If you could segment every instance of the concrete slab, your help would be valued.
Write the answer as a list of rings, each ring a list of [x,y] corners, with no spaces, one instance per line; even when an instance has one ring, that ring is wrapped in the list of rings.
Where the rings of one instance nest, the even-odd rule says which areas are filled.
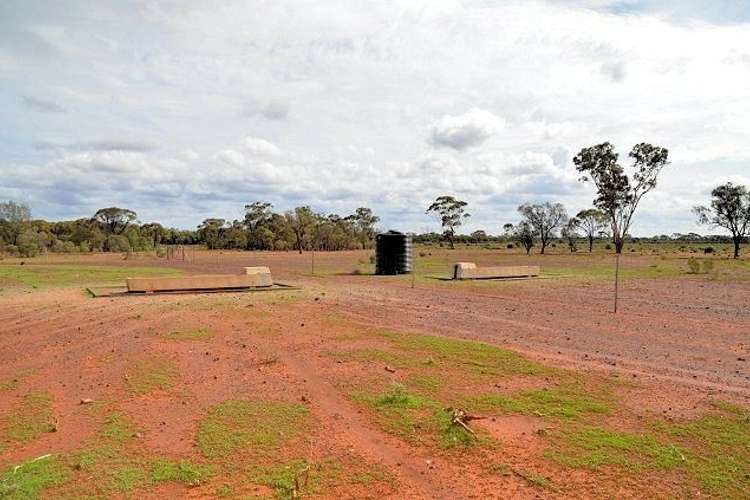
[[[538,277],[540,273],[540,266],[499,266],[477,267],[475,263],[469,262],[459,262],[454,265],[453,279],[461,280],[462,279],[492,279],[523,278]]]
[[[243,288],[235,289],[231,288],[217,289],[195,290],[154,291],[152,292],[129,292],[127,286],[99,286],[86,288],[92,297],[118,297],[152,295],[165,295],[205,293],[252,293],[278,291],[282,291],[301,290],[301,287],[282,283],[275,283],[269,287],[261,287]]]

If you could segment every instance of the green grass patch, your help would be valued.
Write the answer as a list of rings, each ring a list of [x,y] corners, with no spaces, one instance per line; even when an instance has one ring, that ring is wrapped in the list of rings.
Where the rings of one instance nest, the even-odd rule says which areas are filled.
[[[603,466],[614,465],[633,471],[645,469],[657,469],[668,470],[685,461],[685,450],[675,445],[661,440],[649,433],[632,433],[615,431],[601,427],[585,427],[572,431],[561,431],[567,445],[563,451],[550,450],[547,454],[548,457],[566,466],[596,470]]]
[[[409,377],[409,384],[414,387],[422,393],[433,395],[435,394],[447,384],[447,377],[444,375],[419,373]]]
[[[95,437],[90,440],[87,447],[75,454],[72,458],[74,468],[85,472],[90,479],[90,484],[86,487],[94,488],[98,491],[107,493],[128,491],[146,486],[149,480],[147,460],[130,450],[130,445],[133,441],[138,431],[135,425],[131,422],[121,413],[117,412],[106,415],[102,427]],[[65,485],[74,490],[77,485]]]
[[[565,466],[598,470],[603,467],[615,467],[632,474],[654,471],[676,471],[693,479],[705,494],[718,498],[746,498],[750,488],[750,413],[746,410],[723,403],[717,403],[718,412],[680,423],[658,421],[652,424],[649,430],[642,432],[627,432],[587,425],[561,430],[552,436],[553,443],[546,453],[547,457]]]
[[[11,500],[25,500],[39,498],[44,490],[63,484],[69,476],[69,470],[54,456],[50,455],[28,461],[19,465],[10,467],[0,475],[0,498]]]
[[[334,460],[327,460],[320,463],[311,464],[305,460],[295,460],[283,464],[270,466],[251,466],[247,473],[247,479],[254,483],[267,486],[273,489],[277,498],[286,499],[299,498],[307,495],[324,493],[325,489],[335,484],[342,472],[342,467],[340,463]]]
[[[411,357],[404,356],[399,353],[382,349],[369,348],[359,349],[343,351],[331,351],[328,354],[337,360],[344,361],[355,361],[371,363],[380,363],[399,368],[406,368],[416,366],[417,361]]]
[[[381,330],[377,333],[386,339],[393,345],[406,352],[417,354],[424,365],[436,368],[445,368],[446,366],[461,367],[470,372],[478,375],[499,376],[526,375],[538,375],[547,373],[551,370],[512,351],[480,342],[436,336],[410,334]]]
[[[208,340],[213,337],[213,333],[205,328],[200,328],[198,329],[191,330],[171,331],[163,334],[164,338],[176,341],[203,341]]]
[[[105,422],[100,434],[102,438],[113,441],[117,443],[122,443],[132,438],[138,432],[134,425],[125,418],[123,414],[116,412],[110,414],[105,417]]]
[[[713,494],[727,498],[741,498],[750,492],[750,413],[745,409],[719,402],[716,407],[723,409],[723,413],[707,415],[693,421],[674,425],[666,429],[669,434],[687,447],[688,451],[685,467],[702,485],[705,489]]]
[[[472,436],[460,427],[452,425],[450,414],[437,402],[429,398],[411,393],[401,384],[394,383],[385,392],[378,394],[363,392],[354,393],[352,397],[370,408],[378,425],[386,431],[414,444],[423,444],[445,448],[452,448],[458,446],[468,447],[472,446],[478,441],[489,443],[488,439],[482,436],[478,437]]]
[[[523,469],[514,469],[513,472],[523,479],[532,486],[544,489],[553,490],[557,489],[554,484],[550,479],[543,475],[537,472],[529,470]]]
[[[534,416],[574,420],[593,414],[609,414],[615,409],[614,401],[610,395],[578,385],[563,385],[552,387],[518,392],[510,395],[501,394],[485,395],[472,400],[467,404],[472,408],[484,411],[497,410]]]
[[[105,266],[63,265],[52,265],[30,264],[24,265],[0,265],[0,281],[14,282],[24,286],[34,288],[53,287],[80,286],[107,283],[122,283],[128,277],[174,276],[182,274],[182,271],[170,268],[148,267]]]
[[[112,470],[111,479],[111,484],[115,490],[122,492],[132,491],[132,490],[146,487],[149,479],[148,473],[144,465],[145,464],[137,463],[122,465]]]
[[[9,413],[0,425],[0,430],[4,436],[4,443],[9,444],[30,442],[45,433],[56,431],[51,408],[51,397],[45,392],[34,392],[25,396],[20,404]]]
[[[125,492],[152,487],[160,483],[171,482],[192,486],[206,482],[213,475],[213,468],[208,465],[195,463],[185,460],[174,460],[169,458],[144,455],[134,444],[138,429],[122,413],[112,413],[106,416],[102,427],[96,437],[89,442],[89,446],[76,454],[71,460],[74,469],[83,471],[89,479],[86,485],[69,484],[65,486],[80,495],[80,488],[86,492],[92,491],[109,496],[117,492]]]
[[[148,358],[138,362],[127,376],[126,382],[131,392],[140,395],[146,394],[158,389],[166,390],[173,386],[179,375],[177,368],[171,361],[159,358]]]
[[[208,458],[223,458],[237,450],[251,448],[253,452],[260,453],[278,448],[287,441],[298,436],[309,426],[309,410],[300,404],[277,401],[253,401],[227,400],[212,408],[199,426],[197,444],[203,455]]]
[[[190,486],[198,485],[204,482],[211,477],[213,470],[210,466],[193,463],[185,460],[177,461],[162,459],[156,459],[151,466],[151,480],[156,483],[169,482],[178,482]]]

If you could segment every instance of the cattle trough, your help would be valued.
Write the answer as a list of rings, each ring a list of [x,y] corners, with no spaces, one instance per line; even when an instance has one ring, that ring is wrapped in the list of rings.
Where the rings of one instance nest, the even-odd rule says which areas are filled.
[[[295,286],[274,282],[269,267],[263,266],[259,267],[246,267],[241,274],[190,275],[182,276],[135,278],[126,278],[126,286],[104,286],[87,288],[93,297],[106,297],[136,295],[163,294],[196,293],[241,292],[252,292],[300,289]]]
[[[540,266],[496,266],[478,267],[474,262],[457,262],[453,268],[453,280],[463,280],[472,279],[476,280],[489,279],[527,279],[540,276]]]

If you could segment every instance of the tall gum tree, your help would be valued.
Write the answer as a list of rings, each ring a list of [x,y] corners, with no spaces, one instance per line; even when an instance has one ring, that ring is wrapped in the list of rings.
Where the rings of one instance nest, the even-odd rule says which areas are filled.
[[[600,144],[582,149],[573,159],[577,171],[582,174],[580,181],[585,182],[592,182],[598,191],[593,205],[606,214],[610,225],[614,245],[617,253],[622,253],[626,236],[630,227],[635,213],[644,195],[656,188],[658,175],[668,163],[668,149],[646,143],[635,144],[628,156],[633,160],[632,179],[625,173],[625,169],[618,163],[618,155],[611,143],[605,142]]]
[[[452,196],[438,196],[435,200],[426,210],[427,214],[433,213],[437,216],[444,231],[444,236],[449,240],[450,248],[454,249],[455,232],[457,227],[461,226],[464,220],[470,217],[470,214],[466,212],[465,207],[467,206],[467,202],[459,200]]]

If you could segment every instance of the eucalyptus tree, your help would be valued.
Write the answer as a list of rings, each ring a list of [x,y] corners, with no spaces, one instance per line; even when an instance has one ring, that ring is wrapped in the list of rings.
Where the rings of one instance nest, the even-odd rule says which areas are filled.
[[[608,226],[608,220],[607,215],[596,209],[592,208],[590,209],[581,210],[574,218],[577,222],[577,227],[583,231],[588,240],[589,248],[589,253],[593,253],[593,246],[596,237],[605,232]]]
[[[459,200],[452,196],[440,196],[427,208],[426,213],[431,213],[436,215],[440,221],[444,232],[444,236],[448,239],[451,249],[455,248],[454,244],[456,228],[462,225],[465,220],[471,216],[466,211],[467,202]]]
[[[734,246],[734,259],[740,258],[740,245],[750,234],[750,193],[744,185],[736,185],[730,182],[712,189],[711,207],[698,206],[693,209],[698,218],[699,224],[715,227],[722,227],[731,233]]]
[[[556,234],[557,229],[562,227],[568,220],[567,212],[561,203],[556,203],[547,202],[539,204],[523,204],[518,207],[518,212],[522,215],[523,219],[534,231],[540,242],[540,253],[544,254],[547,247]]]
[[[593,205],[607,215],[615,248],[618,254],[622,253],[624,242],[632,223],[634,215],[643,197],[656,187],[658,175],[668,163],[668,149],[646,143],[635,144],[628,156],[633,160],[632,178],[626,174],[624,169],[618,162],[619,157],[611,143],[605,142],[581,150],[573,159],[577,171],[582,174],[580,181],[585,182],[592,182],[598,191]]]

